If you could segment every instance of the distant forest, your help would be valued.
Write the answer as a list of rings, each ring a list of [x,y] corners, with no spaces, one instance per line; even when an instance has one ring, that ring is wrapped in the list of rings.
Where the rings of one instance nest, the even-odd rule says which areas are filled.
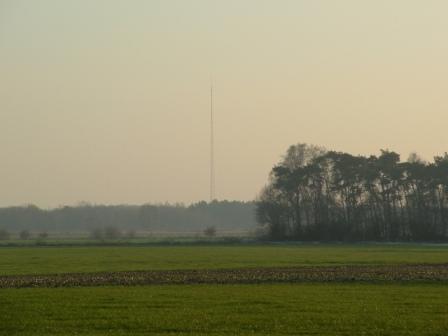
[[[268,185],[262,191],[257,201],[257,221],[266,226],[267,236],[275,240],[362,241],[446,241],[448,237],[448,153],[434,158],[434,162],[425,162],[416,154],[411,154],[406,162],[402,162],[398,153],[382,149],[380,156],[354,156],[343,152],[328,151],[323,148],[299,143],[290,147],[280,163],[272,169]]]
[[[255,206],[253,202],[224,201],[214,201],[209,203],[203,202],[196,203],[189,206],[179,205],[154,205],[148,204],[139,206],[133,205],[117,205],[113,206],[84,204],[76,206],[66,206],[48,210],[41,209],[33,205],[14,207],[0,208],[0,230],[11,232],[18,232],[24,230],[32,232],[92,232],[96,230],[113,228],[117,230],[128,231],[163,232],[177,232],[200,231],[213,226],[219,235],[221,231],[244,230],[252,230],[256,229],[255,214]]]
[[[9,237],[10,233],[20,233],[25,237],[33,233],[89,233],[94,237],[117,237],[126,232],[165,233],[202,233],[206,235],[221,235],[231,231],[256,231],[258,236],[269,240],[288,241],[448,241],[448,153],[435,157],[432,162],[426,162],[414,153],[406,161],[402,161],[398,153],[388,150],[382,150],[379,156],[356,156],[341,152],[329,151],[321,147],[299,143],[290,147],[278,165],[271,170],[268,183],[254,202],[223,201],[201,202],[190,205],[149,204],[141,205],[97,205],[83,204],[76,206],[65,206],[53,209],[41,209],[33,205],[14,207],[0,208],[0,240]]]

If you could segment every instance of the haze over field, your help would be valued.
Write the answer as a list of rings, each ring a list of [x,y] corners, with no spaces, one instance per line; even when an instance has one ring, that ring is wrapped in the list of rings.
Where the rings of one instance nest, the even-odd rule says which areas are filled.
[[[76,203],[83,200],[98,203],[192,202],[208,198],[209,168],[209,88],[211,75],[215,86],[216,136],[216,181],[218,199],[252,200],[266,182],[269,171],[289,146],[299,141],[357,154],[378,153],[380,148],[389,148],[403,154],[416,151],[427,160],[446,151],[446,88],[448,84],[447,2],[434,0],[422,2],[413,1],[299,0],[265,1],[258,0],[200,1],[69,1],[47,0],[36,1],[0,0],[0,151],[2,155],[0,174],[0,206],[30,203],[45,207]]]

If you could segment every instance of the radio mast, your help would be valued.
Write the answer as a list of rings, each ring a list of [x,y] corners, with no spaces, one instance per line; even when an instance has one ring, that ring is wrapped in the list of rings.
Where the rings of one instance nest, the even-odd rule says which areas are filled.
[[[213,90],[213,83],[211,83],[210,86],[210,202],[212,202],[215,198],[215,172],[214,151],[214,113]]]

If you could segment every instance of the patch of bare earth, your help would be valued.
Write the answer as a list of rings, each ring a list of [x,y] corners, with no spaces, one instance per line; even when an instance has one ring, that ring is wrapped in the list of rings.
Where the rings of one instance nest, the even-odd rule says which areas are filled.
[[[348,282],[352,281],[365,282],[391,282],[398,281],[402,282],[413,281],[448,282],[448,264],[427,264],[421,265],[369,266],[318,266],[287,268],[253,268],[206,270],[141,271],[122,272],[78,273],[43,275],[20,275],[0,276],[0,288],[49,287],[103,286],[108,285],[140,285],[163,284],[245,284],[268,283],[321,282]]]

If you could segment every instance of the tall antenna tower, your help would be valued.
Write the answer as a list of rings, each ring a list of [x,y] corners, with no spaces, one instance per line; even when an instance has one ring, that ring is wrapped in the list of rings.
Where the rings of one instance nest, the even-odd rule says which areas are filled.
[[[215,172],[214,151],[214,112],[213,89],[213,82],[211,82],[210,87],[210,202],[212,202],[215,198]]]

